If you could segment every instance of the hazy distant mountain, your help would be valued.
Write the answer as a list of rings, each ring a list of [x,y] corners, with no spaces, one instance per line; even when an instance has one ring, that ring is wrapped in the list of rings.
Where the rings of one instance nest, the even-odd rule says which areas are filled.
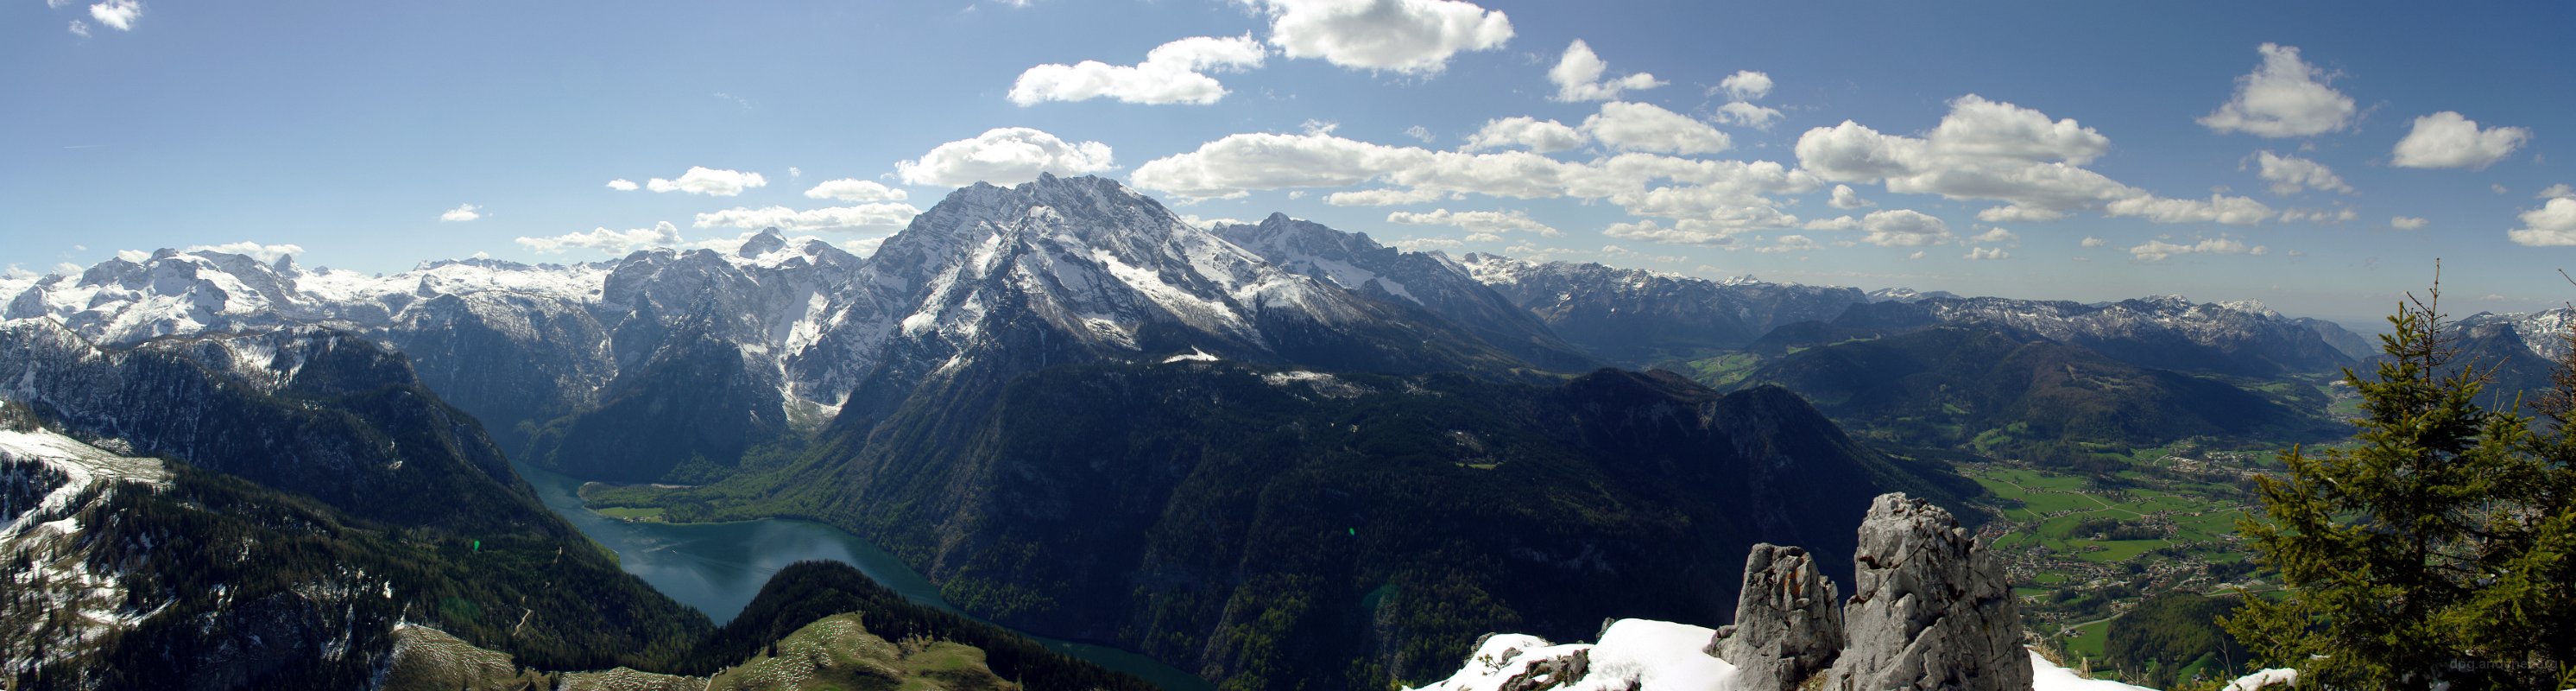
[[[1826,322],[1785,326],[1748,347],[1753,351],[1779,354],[1788,349],[1910,332],[1938,325],[1994,326],[2084,347],[2135,365],[2153,368],[2257,376],[2302,372],[2324,372],[2354,361],[2324,340],[2316,324],[2286,317],[2253,302],[2195,303],[2175,295],[2087,305],[2070,302],[1992,298],[1925,298],[1909,301],[1880,302],[1857,306]]]
[[[1775,383],[1805,396],[1822,410],[1849,425],[1886,432],[1912,444],[1962,444],[1982,433],[2020,425],[2012,436],[2023,440],[2078,441],[2145,447],[2194,436],[2326,439],[2349,431],[2323,418],[2324,396],[2308,391],[2295,408],[2224,381],[2129,365],[2078,346],[1993,327],[1940,326],[1881,338],[1815,346],[1770,361],[1743,378],[1746,383]]]
[[[1922,292],[1911,288],[1895,287],[1870,291],[1867,295],[1870,302],[1903,302],[1907,303],[1934,298],[1952,298],[1960,297],[1947,291],[1938,291]]]
[[[1781,324],[1832,319],[1850,305],[1866,303],[1869,297],[1855,288],[1773,283],[1744,278],[1724,282],[1588,263],[1532,262],[1485,254],[1467,254],[1461,261],[1475,276],[1523,308],[1533,312],[1565,340],[1581,345],[1603,359],[1635,365],[1722,349],[1741,348]]]

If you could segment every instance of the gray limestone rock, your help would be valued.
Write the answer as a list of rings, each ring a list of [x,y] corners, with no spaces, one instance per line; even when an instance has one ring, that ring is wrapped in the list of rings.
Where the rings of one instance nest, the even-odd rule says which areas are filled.
[[[1924,500],[1893,493],[1877,497],[1861,527],[1855,557],[1855,593],[1844,612],[1848,644],[1828,677],[1825,688],[1846,691],[1883,691],[1893,689],[1956,689],[1968,691],[2026,691],[2032,687],[2032,670],[2021,644],[2022,632],[2008,581],[1999,563],[1946,511]]]
[[[1812,556],[1800,547],[1755,544],[1748,556],[1735,624],[1720,628],[1704,651],[1740,667],[1739,687],[1748,691],[1786,691],[1827,670],[1846,644],[1838,588],[1820,573]]]

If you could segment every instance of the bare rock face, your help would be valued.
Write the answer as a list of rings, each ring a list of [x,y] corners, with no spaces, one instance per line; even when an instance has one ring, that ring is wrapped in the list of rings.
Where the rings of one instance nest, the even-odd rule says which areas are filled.
[[[2032,688],[2032,669],[2020,644],[2022,633],[2007,579],[1999,563],[1946,511],[1924,500],[1893,493],[1877,497],[1860,529],[1854,595],[1844,612],[1848,641],[1824,688],[1846,691],[1883,691],[1893,689],[1957,689],[1969,691],[2027,691]]]
[[[1739,688],[1749,691],[1786,691],[1827,670],[1845,646],[1844,621],[1837,587],[1819,572],[1812,556],[1801,547],[1756,544],[1748,556],[1735,624],[1719,628],[1704,651],[1740,667]]]

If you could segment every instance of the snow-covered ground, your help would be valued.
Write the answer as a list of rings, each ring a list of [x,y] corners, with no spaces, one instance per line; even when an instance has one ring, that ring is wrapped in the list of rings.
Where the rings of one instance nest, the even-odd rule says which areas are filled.
[[[75,503],[86,497],[102,502],[109,494],[90,494],[91,489],[120,480],[163,485],[168,477],[159,460],[129,457],[50,431],[0,430],[0,459],[37,465],[52,472],[34,474],[37,482],[56,485],[24,511],[0,524],[0,558],[23,562],[27,567],[0,576],[0,591],[10,595],[0,599],[0,620],[26,628],[13,632],[16,645],[0,648],[0,673],[22,673],[80,651],[109,634],[130,629],[157,612],[132,610],[117,573],[96,571],[89,563],[90,545],[85,543],[80,515],[88,506]]]
[[[1462,669],[1448,679],[1411,691],[1500,691],[1515,681],[1539,681],[1553,663],[1560,669],[1579,652],[1588,657],[1582,675],[1568,680],[1552,680],[1568,691],[1733,691],[1738,688],[1736,666],[1701,651],[1715,633],[1713,629],[1685,624],[1626,618],[1610,625],[1598,643],[1555,644],[1537,637],[1518,634],[1496,634],[1486,639]],[[2114,681],[2085,678],[2033,651],[2029,657],[2034,670],[2033,691],[2154,691]],[[2251,691],[2294,681],[2295,671],[2264,670],[2233,682],[2227,691]]]
[[[2110,680],[2089,679],[2056,664],[2034,650],[2029,655],[2034,672],[2033,679],[2033,691],[2153,691],[2141,687]]]
[[[0,458],[35,462],[63,474],[68,479],[26,512],[0,525],[0,541],[14,540],[41,526],[35,522],[42,518],[60,518],[81,493],[101,483],[124,479],[158,485],[167,479],[159,460],[128,457],[94,447],[58,433],[46,430],[28,431],[0,430]]]
[[[1516,634],[1497,634],[1487,639],[1463,668],[1449,679],[1424,687],[1417,691],[1497,691],[1515,679],[1524,679],[1548,662],[1568,659],[1579,652],[1588,654],[1587,674],[1561,687],[1573,691],[1729,691],[1735,688],[1736,666],[1702,652],[1715,631],[1704,627],[1641,619],[1623,619],[1611,624],[1596,644],[1552,644],[1538,637]]]

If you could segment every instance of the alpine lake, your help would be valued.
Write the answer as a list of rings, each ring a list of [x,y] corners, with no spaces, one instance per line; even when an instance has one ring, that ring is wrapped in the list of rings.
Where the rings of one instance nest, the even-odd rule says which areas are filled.
[[[910,600],[948,612],[965,614],[942,599],[938,588],[888,552],[851,533],[819,523],[779,519],[700,524],[676,524],[621,520],[590,511],[577,495],[583,481],[513,461],[514,469],[533,485],[543,503],[591,539],[616,552],[623,570],[639,577],[663,593],[701,611],[721,625],[740,613],[772,575],[797,561],[826,560],[846,563]],[[1129,651],[1018,632],[1049,649],[1143,679],[1167,691],[1213,691],[1214,685],[1179,669]]]

